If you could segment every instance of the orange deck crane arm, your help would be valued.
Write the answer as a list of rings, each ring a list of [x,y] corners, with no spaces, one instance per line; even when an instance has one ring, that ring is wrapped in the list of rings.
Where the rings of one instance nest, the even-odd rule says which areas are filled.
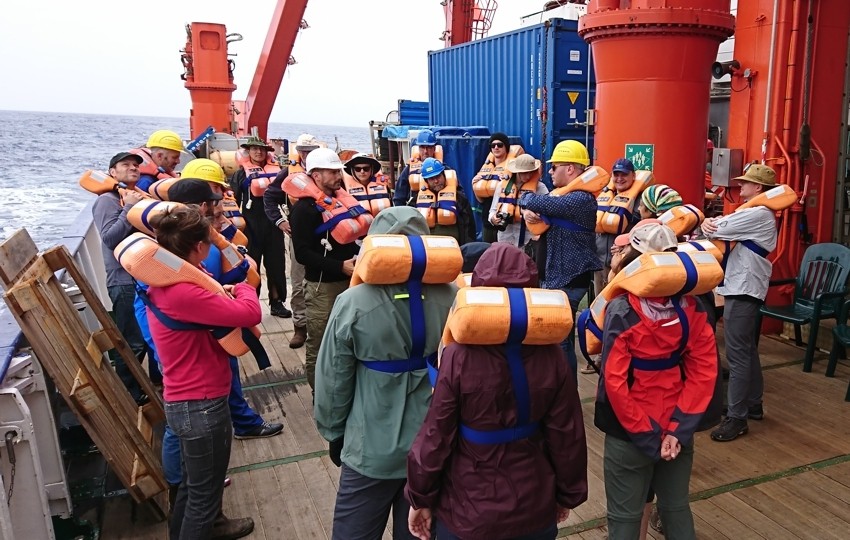
[[[255,126],[258,130],[260,137],[265,138],[267,134],[268,122],[279,91],[286,68],[290,61],[292,49],[307,6],[307,0],[279,0],[271,19],[269,29],[248,94],[241,109],[236,105],[241,114],[237,116],[240,134],[246,134]]]
[[[496,0],[443,0],[446,27],[441,37],[446,47],[462,44],[485,36],[490,28],[493,16],[498,6]]]

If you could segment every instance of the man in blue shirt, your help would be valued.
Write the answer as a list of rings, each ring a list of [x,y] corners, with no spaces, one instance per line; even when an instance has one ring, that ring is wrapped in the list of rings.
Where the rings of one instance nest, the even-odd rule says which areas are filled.
[[[541,236],[541,241],[545,246],[546,259],[544,277],[541,281],[541,286],[548,289],[561,289],[569,296],[574,319],[581,299],[586,295],[595,271],[601,270],[602,266],[595,250],[596,199],[591,192],[575,191],[562,196],[540,195],[533,193],[524,193],[518,202],[523,211],[523,216],[527,223],[540,223],[545,215],[551,222],[551,228]],[[555,188],[563,187],[582,174],[590,163],[587,148],[577,141],[567,140],[558,144],[547,163],[551,163],[550,174]],[[562,344],[562,346],[577,382],[577,359],[575,351],[575,329]]]

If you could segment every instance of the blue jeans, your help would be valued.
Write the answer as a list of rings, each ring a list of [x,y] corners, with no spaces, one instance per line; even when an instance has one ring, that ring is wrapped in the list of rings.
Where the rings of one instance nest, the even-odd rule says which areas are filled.
[[[262,424],[263,420],[261,416],[252,409],[245,399],[243,394],[239,371],[238,360],[234,357],[230,357],[230,365],[232,376],[230,393],[228,397],[228,403],[234,430],[235,433],[241,435]]]
[[[135,296],[135,287],[131,284],[124,285],[116,285],[107,287],[108,295],[113,305],[113,313],[116,325],[119,331],[132,350],[137,359],[141,361],[144,357],[147,348],[135,316],[134,304]],[[111,349],[108,354],[120,379],[132,396],[134,400],[138,400],[142,392],[139,384],[126,365],[123,359],[116,349]]]
[[[576,385],[578,384],[577,369],[577,358],[575,350],[575,335],[576,331],[574,325],[566,339],[561,343],[561,347],[565,354],[573,374]],[[588,291],[588,287],[578,288],[570,288],[564,287],[562,289],[568,296],[572,312],[573,321],[575,321],[577,311],[580,303]]]
[[[183,480],[180,485],[171,518],[169,536],[171,540],[197,540],[210,538],[214,521],[221,509],[224,484],[231,451],[233,430],[226,396],[212,399],[170,402],[165,403],[166,420],[173,431],[179,438],[181,452],[183,457],[182,466]]]

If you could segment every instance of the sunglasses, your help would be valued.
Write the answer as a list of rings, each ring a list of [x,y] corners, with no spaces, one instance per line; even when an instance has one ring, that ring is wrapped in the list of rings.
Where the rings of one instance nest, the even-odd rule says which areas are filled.
[[[499,142],[495,142],[490,145],[490,148],[503,148],[505,145],[503,143]]]
[[[363,172],[370,171],[371,173],[372,168],[371,166],[367,165],[365,166],[357,166],[353,167],[354,171],[359,172]]]

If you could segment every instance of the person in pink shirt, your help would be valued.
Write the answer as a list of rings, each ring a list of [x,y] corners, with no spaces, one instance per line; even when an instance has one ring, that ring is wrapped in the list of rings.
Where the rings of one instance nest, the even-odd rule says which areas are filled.
[[[179,438],[183,458],[181,483],[171,517],[169,537],[173,540],[210,538],[214,522],[220,513],[225,476],[230,456],[233,429],[227,401],[231,382],[229,356],[212,335],[212,327],[250,327],[260,323],[262,314],[255,289],[245,283],[224,287],[233,297],[216,294],[192,283],[185,282],[163,287],[149,287],[148,294],[151,303],[161,313],[154,313],[148,307],[148,319],[152,336],[157,345],[163,371],[165,411],[168,424]],[[194,205],[173,209],[153,222],[159,245],[198,268],[210,251],[210,227],[208,221]],[[248,535],[253,528],[253,520],[243,517],[236,528]],[[175,321],[191,329],[173,329]]]

